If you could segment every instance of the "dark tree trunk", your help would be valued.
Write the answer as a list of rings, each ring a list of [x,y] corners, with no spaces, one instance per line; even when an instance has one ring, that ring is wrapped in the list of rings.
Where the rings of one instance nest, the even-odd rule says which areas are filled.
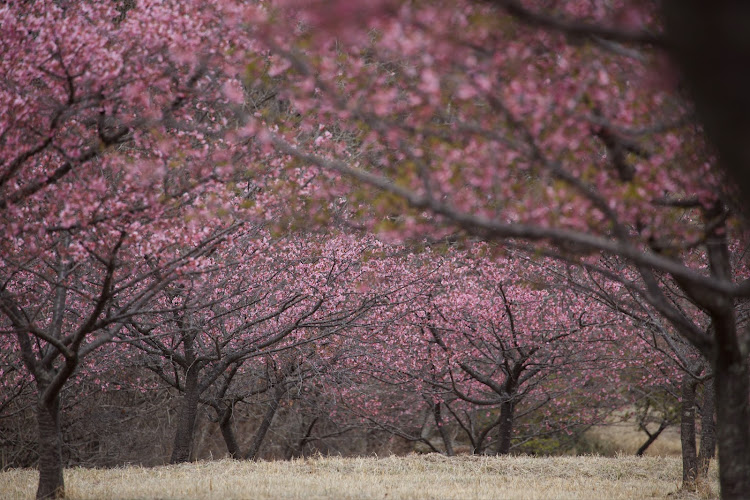
[[[508,454],[510,451],[513,428],[515,404],[511,401],[506,401],[501,404],[500,422],[498,428],[498,440],[496,448],[496,453],[502,455]]]
[[[682,488],[691,491],[695,490],[695,483],[697,471],[697,458],[695,426],[696,422],[695,417],[695,408],[696,388],[697,382],[687,374],[684,374],[682,382],[681,427],[681,440],[683,471],[683,477]]]
[[[721,495],[724,500],[746,499],[750,491],[750,414],[749,403],[750,389],[748,379],[748,367],[740,352],[727,352],[719,346],[719,356],[714,366],[717,419],[717,438],[720,463],[720,479]]]
[[[700,448],[698,456],[698,476],[704,478],[708,477],[709,461],[715,457],[716,439],[715,408],[715,393],[713,381],[704,384],[703,402],[701,418],[701,435]]]
[[[648,437],[647,441],[636,451],[636,456],[643,456],[645,452],[656,440],[660,435],[669,425],[667,420],[662,420],[659,427],[656,431],[652,433],[647,430],[644,423],[641,428],[645,431]]]
[[[220,416],[219,425],[221,433],[227,447],[228,452],[232,458],[239,458],[241,454],[240,450],[233,427],[233,412],[231,407],[227,407]]]
[[[445,426],[445,423],[443,422],[441,410],[442,403],[438,402],[439,403],[433,404],[433,414],[436,424],[437,429],[439,433],[444,444],[447,456],[455,456],[452,440]]]
[[[252,460],[256,460],[265,437],[269,429],[283,397],[286,392],[285,386],[281,385],[276,387],[273,393],[273,397],[269,403],[267,410],[245,456],[245,459]]]
[[[285,454],[285,459],[290,460],[293,458],[303,456],[303,450],[307,443],[311,440],[312,432],[319,419],[320,418],[316,416],[306,427],[305,431],[299,440],[294,444],[290,444],[287,448]]]
[[[187,462],[191,459],[192,444],[197,414],[199,398],[198,376],[199,370],[191,366],[186,373],[183,399],[178,412],[177,427],[172,454],[170,460],[172,464]]]
[[[680,84],[686,87],[692,98],[706,133],[718,152],[719,166],[731,175],[732,190],[738,190],[736,197],[744,211],[746,225],[750,218],[750,151],[747,145],[750,126],[750,73],[738,69],[750,66],[750,40],[747,36],[747,27],[750,23],[750,11],[746,2],[734,0],[723,0],[708,2],[704,0],[671,0],[660,2],[670,54],[678,65],[680,76]]]
[[[469,431],[466,433],[473,437],[471,437],[473,448],[473,454],[477,455],[484,454],[491,454],[490,447],[495,444],[487,441],[487,438],[494,429],[500,426],[500,423],[503,416],[501,415],[488,425],[482,427],[481,429],[477,427],[477,421],[471,421]]]
[[[710,314],[712,337],[706,341],[694,338],[694,343],[711,362],[714,378],[718,453],[720,458],[719,476],[722,500],[746,499],[750,490],[750,383],[746,339],[739,336],[734,297],[685,283],[679,283],[692,301]],[[726,230],[723,224],[710,227],[706,224],[707,238],[705,242],[711,275],[727,283],[732,283],[735,277],[732,269]],[[718,202],[704,209],[705,221],[722,220],[726,209],[723,204]],[[721,5],[740,5],[740,2],[725,2]],[[696,7],[700,2],[691,1],[691,7]],[[675,5],[679,2],[666,2]],[[709,10],[714,8],[714,1]]]
[[[39,469],[39,480],[36,499],[55,499],[64,498],[64,489],[61,444],[62,440],[61,436],[59,402],[57,395],[52,402],[48,403],[41,401],[37,405]]]

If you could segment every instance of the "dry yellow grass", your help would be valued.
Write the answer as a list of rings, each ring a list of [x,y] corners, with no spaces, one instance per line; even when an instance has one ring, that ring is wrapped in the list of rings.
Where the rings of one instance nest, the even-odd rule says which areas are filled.
[[[153,468],[127,467],[111,469],[71,469],[64,471],[68,497],[72,499],[327,499],[607,499],[673,498],[680,485],[682,463],[675,457],[624,457],[608,458],[591,456],[575,457],[489,457],[469,456],[449,458],[438,455],[414,455],[406,457],[364,458],[323,457],[290,461],[258,462],[223,460]],[[0,499],[32,499],[38,477],[34,470],[11,470],[0,473]],[[709,488],[715,495],[718,486],[714,467]],[[706,498],[712,496],[705,493],[688,498]]]

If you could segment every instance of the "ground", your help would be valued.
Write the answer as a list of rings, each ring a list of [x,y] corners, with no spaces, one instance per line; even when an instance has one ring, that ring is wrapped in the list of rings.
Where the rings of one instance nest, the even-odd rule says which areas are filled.
[[[109,469],[68,469],[65,473],[66,490],[70,499],[230,499],[251,498],[256,500],[275,499],[527,499],[625,499],[656,498],[673,500],[715,498],[718,488],[716,469],[712,468],[710,485],[702,485],[698,493],[689,495],[680,491],[681,463],[678,457],[587,456],[571,457],[502,457],[464,456],[450,458],[435,454],[379,458],[356,458],[322,457],[289,461],[256,462],[219,460],[150,468],[128,467]],[[33,499],[37,478],[35,470],[11,470],[0,473],[0,499]]]

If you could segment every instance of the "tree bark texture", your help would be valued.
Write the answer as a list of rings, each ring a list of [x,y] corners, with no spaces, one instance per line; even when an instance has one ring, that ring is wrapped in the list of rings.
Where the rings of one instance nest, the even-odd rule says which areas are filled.
[[[704,385],[703,401],[701,417],[701,435],[700,448],[698,456],[698,477],[707,478],[710,461],[715,456],[716,442],[715,405],[715,393],[713,381],[709,381]]]
[[[697,382],[688,375],[684,374],[682,382],[681,427],[681,441],[683,472],[683,477],[682,488],[686,490],[693,491],[696,487],[695,483],[697,472],[697,457],[695,423],[696,425],[695,412],[696,388]]]
[[[501,404],[500,422],[498,428],[498,440],[496,449],[496,453],[500,455],[507,455],[510,451],[514,421],[515,402],[510,401],[506,401]]]
[[[59,397],[55,396],[52,402],[39,401],[37,408],[39,468],[39,480],[36,499],[55,499],[64,498],[64,489],[62,459],[62,441],[60,423],[60,412]]]
[[[227,451],[232,458],[239,458],[241,454],[234,430],[233,425],[233,412],[231,407],[227,407],[220,416],[219,425],[221,433],[227,447]]]
[[[750,415],[749,402],[750,385],[748,381],[748,369],[747,362],[738,351],[735,356],[730,357],[720,354],[718,362],[714,365],[717,420],[717,432],[718,452],[720,459],[720,475],[721,495],[724,500],[746,499],[750,493]]]
[[[185,378],[185,382],[183,399],[179,409],[178,417],[173,449],[170,461],[173,464],[186,462],[191,460],[192,446],[199,400],[199,393],[198,378],[199,370],[195,369],[188,369]]]

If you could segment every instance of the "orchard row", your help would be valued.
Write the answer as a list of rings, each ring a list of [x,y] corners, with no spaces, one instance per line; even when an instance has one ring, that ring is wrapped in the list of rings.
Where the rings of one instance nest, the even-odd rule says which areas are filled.
[[[689,34],[691,3],[681,18],[670,3],[611,1],[272,1],[158,2],[123,0],[109,3],[44,1],[6,5],[0,14],[0,254],[1,412],[9,412],[32,391],[37,423],[39,498],[64,497],[61,424],[76,383],[103,389],[171,387],[179,397],[172,462],[191,458],[197,412],[204,409],[220,424],[229,454],[255,458],[279,408],[293,398],[318,397],[340,430],[365,423],[451,454],[453,431],[458,428],[474,452],[509,452],[531,436],[573,434],[616,409],[652,407],[665,394],[681,400],[686,485],[703,473],[710,453],[695,457],[695,400],[702,393],[706,453],[718,445],[723,498],[741,498],[750,488],[750,340],[745,333],[748,295],[744,185],[729,183],[723,172],[745,164],[722,120],[737,110],[711,118],[703,73],[695,69],[704,55]],[[234,409],[261,398],[266,409],[248,449],[233,433]],[[727,169],[707,143],[684,85],[689,86]],[[431,441],[415,428],[420,419],[434,427],[441,439]],[[726,82],[722,94],[746,87]],[[711,64],[735,59],[707,57]]]

